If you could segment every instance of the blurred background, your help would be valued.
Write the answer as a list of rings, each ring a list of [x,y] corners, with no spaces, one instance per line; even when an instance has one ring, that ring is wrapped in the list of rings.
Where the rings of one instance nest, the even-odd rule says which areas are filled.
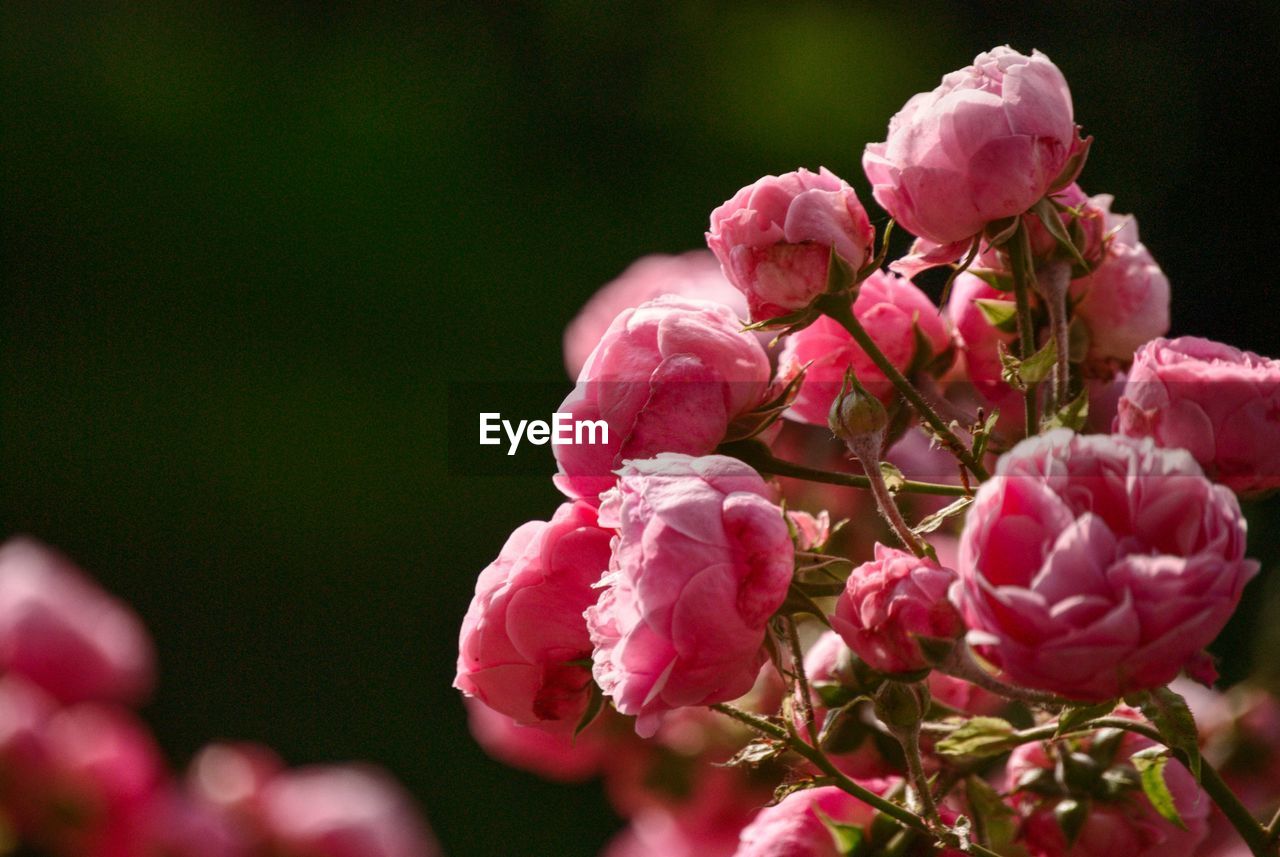
[[[1271,173],[1280,134],[1280,15],[1275,4],[1142,4],[987,2],[913,4],[722,2],[608,4],[563,0],[332,8],[306,3],[86,7],[18,2],[0,9],[0,259],[0,531],[28,533],[59,547],[140,612],[159,644],[161,684],[145,713],[176,765],[212,738],[254,739],[275,746],[290,763],[367,758],[389,767],[418,797],[450,855],[592,855],[618,825],[595,786],[551,786],[488,761],[469,738],[453,678],[457,631],[478,574],[519,522],[549,516],[558,502],[548,447],[525,447],[511,473],[475,474],[448,451],[448,395],[476,383],[518,381],[532,392],[509,411],[544,418],[569,388],[559,353],[562,328],[592,292],[639,255],[701,247],[709,210],[759,175],[824,165],[854,184],[871,206],[858,158],[905,99],[997,43],[1044,50],[1069,78],[1079,121],[1097,140],[1081,184],[1139,216],[1143,238],[1174,283],[1173,329],[1280,356],[1274,277],[1280,183]],[[1276,662],[1280,608],[1264,606],[1273,573],[1261,576],[1219,646],[1228,680]],[[1280,522],[1273,507],[1252,508],[1251,552],[1275,565]]]

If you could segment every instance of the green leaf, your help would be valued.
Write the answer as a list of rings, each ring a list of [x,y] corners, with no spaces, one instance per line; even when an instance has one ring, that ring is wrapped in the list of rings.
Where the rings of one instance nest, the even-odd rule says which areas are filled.
[[[1050,339],[1044,346],[1021,362],[1019,369],[1019,374],[1024,384],[1028,386],[1039,383],[1051,374],[1057,358],[1057,349],[1055,341]]]
[[[854,857],[865,852],[863,846],[867,843],[866,835],[861,827],[838,822],[833,819],[815,805],[814,812],[832,836],[833,841],[839,854],[845,857]]]
[[[938,511],[928,515],[919,522],[912,530],[915,534],[920,535],[935,532],[947,519],[962,513],[973,501],[973,497],[965,496],[957,499]]]
[[[904,475],[898,467],[887,461],[881,461],[879,467],[883,478],[889,491],[895,493],[899,491],[904,486],[906,481]]]
[[[992,434],[998,422],[1000,414],[999,409],[993,409],[983,424],[974,435],[972,452],[975,459],[981,460],[989,443]]]
[[[826,285],[826,293],[838,293],[845,292],[855,283],[857,274],[848,262],[841,257],[832,246],[830,251]]]
[[[823,707],[830,709],[837,709],[857,699],[861,694],[855,689],[837,681],[810,681],[810,687],[817,696]]]
[[[1006,300],[986,299],[976,299],[974,302],[984,317],[991,325],[1004,332],[1013,333],[1017,331],[1017,310],[1015,302]]]
[[[1091,334],[1086,324],[1079,318],[1074,318],[1068,327],[1068,351],[1069,363],[1080,364],[1086,359],[1091,342]]]
[[[1144,749],[1132,755],[1130,761],[1138,772],[1143,792],[1161,817],[1174,824],[1183,830],[1187,829],[1177,810],[1174,800],[1164,775],[1164,771],[1169,759],[1168,751],[1162,747],[1157,746]]]
[[[773,759],[787,751],[787,746],[785,742],[765,740],[761,740],[749,744],[727,761],[716,767],[744,767],[753,768]]]
[[[588,704],[573,733],[575,737],[589,727],[603,709],[605,697],[599,686],[593,680],[590,684]]]
[[[966,757],[971,758],[983,758],[998,755],[1007,751],[1014,746],[1013,737],[1016,730],[1009,722],[999,718],[989,717],[975,717],[962,724],[948,736],[937,743],[935,749],[938,754],[954,758]]]
[[[1016,814],[995,789],[980,776],[972,775],[965,780],[965,789],[968,807],[973,818],[975,831],[986,846],[1003,857],[1026,857],[1026,849],[1017,842],[1019,820]]]
[[[1067,253],[1081,266],[1087,268],[1088,264],[1072,241],[1057,209],[1047,195],[1041,198],[1032,208],[1032,212],[1037,216],[1050,234]]]
[[[1198,732],[1194,718],[1185,700],[1177,693],[1166,687],[1150,691],[1140,706],[1142,712],[1159,730],[1165,745],[1183,754],[1188,768],[1199,783],[1201,768]]]
[[[1067,706],[1060,715],[1055,737],[1060,737],[1077,729],[1089,721],[1099,717],[1103,717],[1111,713],[1117,705],[1117,699],[1091,705],[1075,705]]]
[[[1075,398],[1060,408],[1053,414],[1045,418],[1041,423],[1042,431],[1065,427],[1078,432],[1083,429],[1087,420],[1089,403],[1088,392],[1087,388],[1082,390]]]

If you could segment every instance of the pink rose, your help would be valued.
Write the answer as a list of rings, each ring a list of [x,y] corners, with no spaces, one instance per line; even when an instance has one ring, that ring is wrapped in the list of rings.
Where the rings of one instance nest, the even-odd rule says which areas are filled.
[[[962,607],[972,642],[1016,684],[1052,691],[1073,699],[1100,701],[1167,684],[1218,634],[1238,604],[1244,586],[1259,567],[1245,557],[1245,522],[1233,494],[1211,483],[1186,452],[1160,449],[1149,441],[1116,436],[1079,436],[1062,429],[1023,441],[999,459],[994,476],[980,487],[962,532],[958,582],[951,595]]]
[[[832,250],[856,272],[872,258],[875,232],[852,187],[824,168],[815,174],[803,169],[780,176],[766,176],[744,188],[712,212],[707,240],[729,281],[747,296],[752,321],[762,321],[802,309],[826,290],[829,258]]]
[[[953,639],[965,632],[958,610],[947,600],[947,590],[956,579],[955,572],[927,559],[876,543],[873,560],[854,568],[831,616],[833,628],[853,651],[872,668],[888,674],[912,672],[928,668],[928,663],[919,646],[918,637]]]
[[[1000,291],[976,275],[967,272],[959,275],[953,282],[948,302],[947,315],[955,331],[965,375],[984,399],[999,408],[1004,415],[1012,416],[1021,410],[1021,394],[1001,379],[1002,366],[999,357],[1000,344],[1013,351],[1016,333],[993,326],[984,313],[977,301],[998,302],[1012,309],[1013,293]]]
[[[474,699],[465,698],[470,731],[477,743],[492,757],[510,766],[533,773],[547,779],[562,782],[581,782],[599,774],[608,745],[599,730],[599,722],[594,722],[580,735],[522,725]]]
[[[26,676],[65,703],[92,700],[133,703],[141,700],[151,689],[154,671],[154,656],[151,642],[140,620],[127,605],[101,590],[62,556],[35,541],[19,538],[0,545],[0,669]]]
[[[266,787],[262,796],[262,825],[270,841],[280,852],[308,857],[439,857],[439,848],[408,794],[384,772],[370,767],[349,765],[304,767],[279,774]]]
[[[284,770],[284,764],[272,750],[260,745],[249,743],[223,743],[209,745],[201,750],[191,762],[186,775],[186,787],[188,792],[202,803],[224,813],[243,819],[255,819],[261,811],[261,796],[268,783]]]
[[[455,688],[523,724],[544,724],[553,728],[572,729],[587,706],[591,673],[579,662],[589,657],[592,647],[582,612],[596,601],[599,591],[593,588],[609,564],[611,532],[598,526],[595,511],[584,502],[563,503],[549,522],[526,522],[511,535],[494,562],[481,573],[460,634]]]
[[[137,839],[126,853],[135,857],[152,857],[159,854],[165,857],[251,857],[259,852],[253,850],[253,843],[248,831],[220,807],[193,799],[176,788],[171,787],[157,794],[143,812]]]
[[[1072,281],[1070,288],[1071,300],[1077,301],[1073,313],[1087,326],[1090,335],[1087,360],[1128,366],[1137,348],[1149,340],[1167,332],[1170,324],[1170,287],[1168,279],[1145,246],[1139,242],[1136,219],[1131,216],[1111,214],[1111,196],[1092,197],[1091,203],[1105,213],[1107,229],[1112,234],[1101,262],[1091,273]]]
[[[798,393],[788,413],[791,419],[826,426],[830,408],[839,392],[847,368],[852,368],[863,387],[886,403],[894,394],[894,387],[840,324],[825,315],[803,329],[787,337],[779,361],[779,380],[784,383],[792,379],[805,364],[810,364]],[[937,309],[927,296],[908,280],[887,272],[876,272],[862,282],[853,305],[854,314],[894,367],[906,373],[918,359],[938,355],[950,346],[950,338]],[[930,354],[922,356],[916,344],[921,341],[926,342]]]
[[[1202,338],[1184,337],[1172,340],[1156,339],[1138,350],[1119,403],[1114,429],[1128,436],[1152,438],[1159,446],[1187,449],[1212,477],[1243,496],[1258,495],[1280,487],[1280,362]]]
[[[663,297],[622,313],[616,318],[587,361],[572,392],[558,409],[573,420],[604,421],[608,425],[607,437],[596,442],[552,445],[560,469],[554,481],[567,495],[596,504],[598,495],[614,486],[614,472],[626,459],[651,457],[664,451],[698,455],[712,452],[724,438],[733,419],[763,402],[769,389],[771,370],[767,354],[755,337],[743,331],[732,310],[722,304],[686,298]]]
[[[726,280],[715,257],[704,249],[676,255],[649,255],[637,260],[593,295],[566,328],[563,341],[565,364],[571,378],[577,378],[587,359],[616,317],[622,312],[664,295],[672,295],[706,300],[724,304],[740,319],[749,314],[744,296]]]
[[[862,162],[877,202],[910,232],[944,246],[966,240],[981,232],[989,222],[1024,213],[1055,187],[1067,184],[1078,171],[1082,145],[1074,123],[1071,96],[1065,79],[1049,59],[1037,51],[1028,57],[1004,46],[978,56],[970,67],[947,74],[935,90],[913,96],[891,120],[886,142],[867,145]]]
[[[869,826],[875,814],[872,807],[835,786],[825,786],[794,792],[775,805],[765,807],[741,833],[740,844],[735,857],[837,857],[841,854],[831,832],[822,819],[823,815],[839,824],[857,827]]]
[[[1022,745],[1013,751],[1007,764],[1005,790],[1011,793],[1011,802],[1024,818],[1020,836],[1033,857],[1164,857],[1168,855],[1190,855],[1207,833],[1211,802],[1198,786],[1189,771],[1178,762],[1171,762],[1164,768],[1165,779],[1186,829],[1181,829],[1160,817],[1142,792],[1129,759],[1135,752],[1153,746],[1153,742],[1135,734],[1124,732],[1116,749],[1095,749],[1089,740],[1079,742],[1073,752],[1065,742],[1052,745],[1037,743]],[[1088,804],[1088,811],[1074,843],[1070,848],[1052,810],[1065,798]],[[1065,752],[1080,761],[1074,766],[1075,774],[1065,783],[1051,774]],[[1121,776],[1129,779],[1131,785],[1117,794],[1114,786]],[[1038,783],[1035,791],[1022,789],[1033,777]],[[1137,717],[1122,708],[1118,714]]]
[[[693,457],[666,453],[653,459],[629,462],[621,471],[617,487],[602,502],[600,523],[619,529],[606,581],[608,586],[598,603],[585,612],[593,645],[594,677],[621,713],[637,715],[636,732],[647,737],[655,732],[665,710],[728,701],[746,693],[754,684],[765,656],[762,647],[768,620],[785,598],[793,574],[793,547],[782,511],[769,500],[769,490],[758,474],[744,463],[722,456]]]
[[[602,857],[732,857],[736,851],[739,832],[750,817],[750,813],[722,818],[694,818],[657,808],[648,808],[632,818],[628,827],[610,841],[602,853]]]

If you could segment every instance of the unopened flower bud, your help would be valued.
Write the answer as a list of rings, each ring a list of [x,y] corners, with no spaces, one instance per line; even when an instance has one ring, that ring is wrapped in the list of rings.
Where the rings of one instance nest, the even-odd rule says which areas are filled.
[[[892,731],[916,728],[920,723],[929,704],[928,690],[922,683],[908,684],[891,680],[885,682],[876,693],[874,700],[876,716]]]
[[[888,422],[888,414],[882,403],[863,388],[852,370],[847,370],[840,392],[831,407],[828,418],[828,424],[832,432],[849,446],[850,450],[861,459],[864,454],[859,450],[875,450],[877,457]],[[870,464],[863,462],[865,466],[875,466],[876,461]]]

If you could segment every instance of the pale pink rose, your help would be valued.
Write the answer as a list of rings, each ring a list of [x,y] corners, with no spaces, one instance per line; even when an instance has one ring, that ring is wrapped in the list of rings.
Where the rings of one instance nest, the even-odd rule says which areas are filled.
[[[1150,740],[1126,731],[1111,759],[1096,759],[1098,776],[1092,783],[1076,781],[1069,789],[1056,779],[1048,787],[1050,794],[1019,790],[1019,785],[1038,770],[1053,771],[1058,753],[1068,746],[1062,742],[1049,751],[1043,743],[1024,744],[1013,751],[1006,767],[1005,790],[1011,793],[1010,802],[1023,818],[1020,836],[1033,857],[1165,857],[1169,855],[1190,855],[1207,833],[1212,804],[1183,765],[1172,761],[1164,768],[1164,777],[1186,829],[1181,829],[1160,817],[1137,784],[1136,775],[1129,760],[1134,753],[1154,745]],[[1074,844],[1069,847],[1052,810],[1066,798],[1089,802],[1089,812]],[[1131,789],[1119,795],[1108,795],[1101,774],[1109,769],[1126,769],[1133,782]],[[1076,751],[1088,755],[1092,747],[1088,740],[1079,743]],[[1122,716],[1137,716],[1122,708],[1117,712]]]
[[[834,629],[854,652],[873,669],[891,674],[917,671],[929,667],[920,647],[917,637],[953,639],[965,631],[960,614],[947,598],[948,589],[956,579],[956,573],[927,558],[920,558],[904,551],[876,544],[873,560],[854,568],[830,618]]]
[[[269,782],[262,795],[262,824],[267,837],[278,851],[301,857],[439,857],[439,847],[416,807],[400,785],[381,770],[367,766],[339,765],[305,767],[283,772]]]
[[[856,272],[871,259],[874,249],[875,232],[852,187],[824,168],[815,174],[804,169],[778,176],[766,176],[746,187],[712,212],[706,239],[729,281],[746,295],[752,322],[781,316],[805,307],[826,290],[829,259],[832,250]]]
[[[1000,345],[1011,350],[1015,348],[1016,334],[995,327],[983,313],[978,301],[989,301],[1012,307],[1013,293],[1000,291],[976,275],[967,272],[957,276],[952,285],[947,308],[947,316],[954,330],[962,362],[964,375],[986,402],[1000,409],[1003,417],[1017,419],[1020,426],[1021,394],[1001,379]]]
[[[1145,246],[1139,242],[1136,218],[1110,213],[1111,196],[1097,196],[1091,201],[1105,216],[1110,236],[1102,262],[1090,273],[1071,282],[1070,299],[1075,302],[1074,313],[1089,329],[1089,345],[1086,360],[1124,367],[1133,359],[1134,351],[1145,342],[1167,332],[1170,324],[1170,283]]]
[[[614,485],[614,471],[627,459],[651,457],[664,451],[696,455],[710,453],[720,444],[734,419],[763,402],[769,390],[771,371],[768,355],[755,337],[743,332],[734,312],[724,305],[690,298],[662,297],[623,312],[614,321],[585,364],[574,389],[557,410],[569,415],[570,421],[604,421],[608,425],[607,440],[597,436],[594,442],[552,445],[559,469],[555,484],[569,496],[596,503],[599,495]]]
[[[598,526],[595,510],[583,502],[563,503],[549,522],[526,522],[511,535],[494,562],[481,573],[460,634],[455,688],[523,724],[543,724],[549,728],[572,729],[587,707],[591,677],[583,663],[590,655],[592,646],[582,612],[596,602],[600,590],[593,588],[609,564],[611,532]]]
[[[627,827],[610,841],[600,857],[732,857],[737,848],[739,833],[751,816],[750,810],[743,815],[720,818],[691,818],[659,808],[648,808],[634,816]]]
[[[817,425],[826,425],[830,408],[840,390],[846,369],[852,368],[863,386],[883,402],[888,402],[894,394],[893,385],[839,323],[823,315],[803,329],[786,337],[779,361],[779,383],[790,381],[808,363],[808,368],[798,393],[787,414],[790,418]],[[937,309],[927,296],[908,280],[887,272],[876,272],[862,282],[853,305],[854,314],[893,366],[905,374],[917,362],[938,355],[950,346],[950,337]],[[927,343],[928,354],[921,354],[917,341]]]
[[[473,738],[490,756],[510,766],[559,782],[581,782],[596,776],[600,771],[608,746],[597,720],[579,735],[522,725],[474,699],[465,698],[468,723]]]
[[[829,539],[831,530],[830,517],[825,510],[816,515],[797,510],[788,510],[786,514],[795,532],[795,542],[798,550],[807,551],[815,550]]]
[[[969,511],[961,539],[959,582],[952,592],[971,630],[968,638],[1014,682],[1076,699],[1100,701],[1167,684],[1212,641],[1231,615],[1259,564],[1244,558],[1246,524],[1233,494],[1209,482],[1189,454],[1121,436],[1082,435],[1056,430],[1022,442],[1000,458],[993,478],[981,486]]]
[[[93,700],[129,703],[139,702],[150,690],[154,674],[154,655],[151,642],[139,618],[127,605],[100,589],[61,555],[33,540],[17,537],[0,546],[0,670],[23,675],[65,703]]]
[[[1071,97],[1066,81],[1056,66],[1037,50],[1029,58],[1005,46],[977,56],[972,66],[947,74],[933,91],[914,95],[890,121],[887,141],[867,145],[862,162],[877,202],[910,232],[937,244],[960,242],[981,232],[989,222],[1024,213],[1049,192],[1070,182],[1079,168],[1080,142],[1074,122]]]
[[[204,804],[241,819],[257,819],[261,809],[261,796],[268,783],[284,769],[284,764],[274,752],[265,746],[244,742],[212,744],[202,749],[187,768],[186,787],[189,794]]]
[[[728,306],[738,318],[746,318],[748,311],[745,298],[724,276],[714,255],[704,249],[676,255],[655,254],[643,257],[630,265],[616,278],[599,289],[587,302],[566,328],[563,342],[565,365],[571,378],[577,378],[587,359],[616,317],[623,311],[664,295],[672,295],[713,301]]]
[[[665,710],[728,701],[749,691],[765,658],[762,646],[768,620],[785,598],[793,572],[793,545],[781,510],[768,500],[769,490],[759,475],[744,463],[722,456],[693,457],[666,453],[650,460],[631,461],[621,470],[617,488],[602,502],[600,524],[619,529],[603,596],[586,614],[592,642],[595,679],[621,713],[638,715],[636,730],[645,737],[654,733]]]
[[[1115,429],[1125,435],[1152,438],[1159,446],[1187,449],[1212,477],[1243,496],[1259,495],[1280,487],[1280,361],[1197,337],[1184,337],[1172,340],[1157,339],[1139,349],[1119,403]]]

